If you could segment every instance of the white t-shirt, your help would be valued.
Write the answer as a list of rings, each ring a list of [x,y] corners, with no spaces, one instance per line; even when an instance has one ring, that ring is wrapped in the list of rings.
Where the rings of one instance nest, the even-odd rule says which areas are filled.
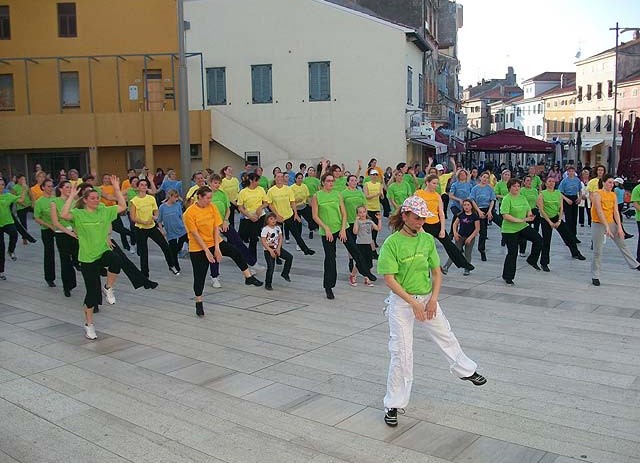
[[[274,226],[276,227],[265,226],[262,228],[261,235],[262,238],[266,238],[268,248],[274,249],[274,250],[278,248],[281,238],[282,232],[280,226]]]

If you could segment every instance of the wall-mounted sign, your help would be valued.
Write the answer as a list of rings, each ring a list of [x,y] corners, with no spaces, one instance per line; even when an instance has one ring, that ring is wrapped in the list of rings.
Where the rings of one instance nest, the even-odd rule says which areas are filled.
[[[138,86],[136,85],[129,85],[128,90],[129,96],[129,100],[132,101],[136,101],[139,99],[138,92]]]

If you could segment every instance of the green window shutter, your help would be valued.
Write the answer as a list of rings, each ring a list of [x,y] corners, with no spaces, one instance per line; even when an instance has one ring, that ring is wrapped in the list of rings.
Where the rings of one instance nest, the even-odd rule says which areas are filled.
[[[216,68],[207,68],[206,72],[207,94],[207,105],[224,105],[227,103],[226,94],[226,68],[222,67],[218,67]]]
[[[330,62],[309,62],[309,101],[330,101],[331,96],[330,93]]]
[[[272,103],[273,99],[272,88],[272,66],[270,65],[253,65],[251,69],[252,73],[252,103]]]

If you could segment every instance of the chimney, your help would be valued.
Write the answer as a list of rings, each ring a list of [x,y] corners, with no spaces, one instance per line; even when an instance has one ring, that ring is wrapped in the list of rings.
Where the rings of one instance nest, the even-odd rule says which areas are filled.
[[[565,84],[565,75],[563,72],[560,77],[560,88],[564,88]]]

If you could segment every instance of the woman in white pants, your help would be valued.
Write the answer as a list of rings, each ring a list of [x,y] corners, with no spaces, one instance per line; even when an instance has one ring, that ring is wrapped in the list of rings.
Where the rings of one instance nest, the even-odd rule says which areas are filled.
[[[592,224],[593,257],[591,265],[592,281],[593,286],[600,286],[601,260],[604,242],[605,237],[610,237],[616,244],[630,268],[640,270],[640,264],[626,247],[624,239],[625,235],[617,205],[616,194],[612,191],[614,186],[614,179],[612,175],[606,173],[599,182],[599,189],[592,193],[592,206],[591,210]]]
[[[440,269],[440,261],[433,236],[421,230],[425,218],[431,214],[424,201],[415,195],[406,199],[400,208],[390,217],[389,222],[394,232],[383,243],[378,262],[378,273],[383,274],[385,282],[391,291],[386,308],[390,330],[389,349],[391,357],[387,382],[387,391],[384,399],[385,423],[390,426],[397,426],[397,413],[408,405],[413,379],[413,326],[416,319],[421,323],[448,361],[453,374],[478,386],[485,384],[487,379],[476,372],[477,364],[464,354],[438,302],[442,276]]]

